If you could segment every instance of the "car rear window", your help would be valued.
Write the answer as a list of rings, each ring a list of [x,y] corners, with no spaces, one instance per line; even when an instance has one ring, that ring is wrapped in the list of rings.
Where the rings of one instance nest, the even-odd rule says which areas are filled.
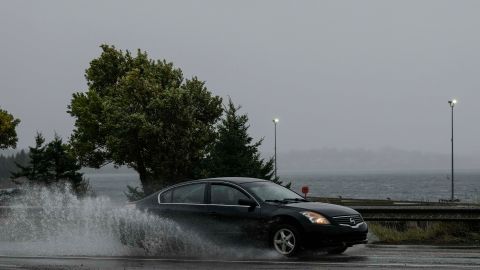
[[[206,184],[202,183],[198,183],[200,184],[193,184],[182,186],[172,189],[171,202],[174,203],[194,203],[199,204],[204,203],[205,188]]]

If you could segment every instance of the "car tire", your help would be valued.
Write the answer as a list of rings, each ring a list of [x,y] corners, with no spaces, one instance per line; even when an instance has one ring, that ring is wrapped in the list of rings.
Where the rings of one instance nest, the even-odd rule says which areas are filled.
[[[344,253],[347,249],[349,247],[340,247],[336,248],[328,250],[328,254],[340,254]]]
[[[300,248],[301,244],[301,235],[298,229],[294,226],[287,224],[282,224],[275,226],[272,232],[271,236],[270,241],[274,249],[280,254],[287,257],[291,257],[297,254]]]

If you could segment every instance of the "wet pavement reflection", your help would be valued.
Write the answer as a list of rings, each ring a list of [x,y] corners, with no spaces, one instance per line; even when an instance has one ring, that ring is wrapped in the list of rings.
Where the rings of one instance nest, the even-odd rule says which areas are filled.
[[[0,269],[141,269],[260,269],[355,269],[362,268],[387,269],[480,269],[480,247],[446,247],[424,246],[410,246],[400,245],[396,246],[376,245],[363,245],[348,250],[344,255],[330,255],[323,253],[305,253],[296,258],[260,259],[253,259],[243,258],[239,260],[228,258],[215,258],[205,257],[201,258],[185,257],[135,257],[55,256],[42,257],[38,256],[0,256]]]

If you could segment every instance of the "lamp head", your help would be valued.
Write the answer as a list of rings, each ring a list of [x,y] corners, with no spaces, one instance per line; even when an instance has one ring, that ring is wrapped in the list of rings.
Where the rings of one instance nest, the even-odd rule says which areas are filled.
[[[452,108],[453,107],[454,107],[457,102],[457,100],[455,99],[451,99],[453,100],[449,100],[448,102]]]
[[[279,119],[278,118],[274,118],[273,121],[274,123],[278,123],[279,121]]]

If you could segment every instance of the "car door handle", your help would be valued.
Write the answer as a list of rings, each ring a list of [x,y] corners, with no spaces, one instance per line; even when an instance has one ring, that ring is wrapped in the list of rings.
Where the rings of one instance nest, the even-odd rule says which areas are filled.
[[[215,216],[219,213],[212,211],[207,213],[209,214],[207,215]]]

